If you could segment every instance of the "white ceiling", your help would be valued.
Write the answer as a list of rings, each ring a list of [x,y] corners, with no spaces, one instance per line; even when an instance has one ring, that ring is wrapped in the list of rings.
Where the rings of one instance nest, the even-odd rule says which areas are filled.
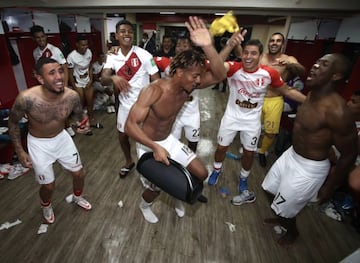
[[[225,12],[232,9],[236,15],[246,14],[272,16],[285,16],[289,15],[294,16],[329,17],[343,17],[356,15],[360,15],[360,0],[240,0],[236,1],[232,0],[183,0],[179,1],[163,0],[61,0],[0,0],[0,7],[24,7],[42,9],[58,13],[74,13],[92,16],[97,14],[106,13],[157,13],[160,11],[174,11],[178,13],[209,14],[217,12]]]

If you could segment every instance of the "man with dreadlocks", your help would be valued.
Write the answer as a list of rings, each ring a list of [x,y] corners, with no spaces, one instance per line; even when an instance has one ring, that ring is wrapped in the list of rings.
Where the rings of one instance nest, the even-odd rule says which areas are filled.
[[[189,94],[195,89],[203,88],[223,80],[226,75],[224,65],[221,58],[212,44],[211,36],[203,21],[196,17],[190,17],[188,22],[185,23],[190,33],[191,39],[194,44],[202,48],[204,54],[198,51],[192,50],[186,50],[176,55],[173,59],[170,66],[170,78],[157,80],[141,91],[137,101],[130,111],[125,127],[125,132],[137,141],[137,153],[139,158],[146,152],[152,151],[155,160],[170,166],[169,157],[181,164],[189,170],[189,172],[201,180],[205,180],[208,173],[206,168],[201,161],[197,158],[195,153],[177,139],[171,133],[172,127],[178,113],[184,104],[188,99]],[[156,223],[158,219],[151,209],[150,206],[155,198],[159,195],[160,190],[157,186],[149,184],[143,193],[140,205],[140,209],[146,221],[152,223]],[[177,199],[175,207],[175,211],[179,217],[183,217],[185,213],[184,208],[181,202]],[[211,67],[209,71],[205,71],[205,57],[209,59]]]

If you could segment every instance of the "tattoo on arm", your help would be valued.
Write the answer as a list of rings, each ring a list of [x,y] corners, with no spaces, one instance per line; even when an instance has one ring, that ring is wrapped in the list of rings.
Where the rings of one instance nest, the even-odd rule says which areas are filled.
[[[15,149],[15,151],[19,154],[23,149],[21,142],[21,137],[20,128],[18,124],[18,123],[24,116],[27,111],[32,107],[33,103],[31,100],[20,96],[15,102],[10,112],[9,120],[8,122],[10,138],[14,145]]]
[[[73,113],[74,119],[78,121],[81,121],[83,118],[83,110],[79,96],[76,93],[76,95],[72,97]]]

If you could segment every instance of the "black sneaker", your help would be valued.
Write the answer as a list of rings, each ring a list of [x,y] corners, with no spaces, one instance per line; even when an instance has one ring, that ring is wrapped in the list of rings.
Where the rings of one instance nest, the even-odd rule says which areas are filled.
[[[261,167],[266,167],[267,163],[266,157],[265,154],[263,154],[259,153],[258,155],[259,159],[259,163]]]
[[[201,194],[197,199],[199,202],[203,203],[207,203],[208,201],[207,197],[205,197],[205,196]]]

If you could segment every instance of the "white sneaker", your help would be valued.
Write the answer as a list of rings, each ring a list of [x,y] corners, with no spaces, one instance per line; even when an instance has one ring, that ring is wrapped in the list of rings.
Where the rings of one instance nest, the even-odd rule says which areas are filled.
[[[256,198],[254,191],[244,190],[240,195],[234,196],[231,202],[233,205],[238,206],[243,205],[241,204],[251,203],[255,202]]]
[[[112,110],[112,106],[107,106],[107,113],[112,113],[113,111]]]
[[[111,106],[113,114],[114,113],[116,112],[115,106]]]
[[[23,167],[21,164],[16,164],[12,166],[11,167],[7,178],[10,180],[13,180],[27,173],[31,169]]]
[[[67,128],[66,129],[66,130],[71,137],[74,137],[76,135],[75,131],[71,128],[73,127],[69,127]]]
[[[7,175],[8,175],[12,166],[8,163],[4,164],[0,164],[0,179],[2,179]]]
[[[46,206],[42,206],[43,214],[43,216],[45,220],[48,224],[50,224],[54,223],[55,219],[53,209],[51,204],[49,204],[49,205],[45,207]]]
[[[73,202],[79,206],[86,210],[91,210],[92,207],[90,203],[85,199],[81,196],[78,196],[72,195],[72,202]]]

